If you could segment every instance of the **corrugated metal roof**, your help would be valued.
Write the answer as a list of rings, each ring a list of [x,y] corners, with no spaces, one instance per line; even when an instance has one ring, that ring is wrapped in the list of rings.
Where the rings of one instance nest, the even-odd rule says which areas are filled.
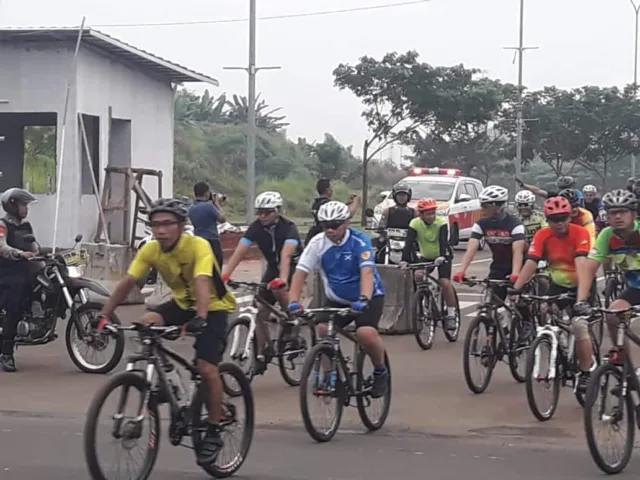
[[[135,47],[97,30],[90,28],[84,28],[82,36],[82,42],[93,47],[139,66],[174,83],[195,82],[207,83],[219,87],[219,82],[215,79],[172,62]],[[40,42],[45,41],[49,42],[64,41],[76,42],[80,31],[79,27],[32,27],[24,28],[0,27],[0,42]]]

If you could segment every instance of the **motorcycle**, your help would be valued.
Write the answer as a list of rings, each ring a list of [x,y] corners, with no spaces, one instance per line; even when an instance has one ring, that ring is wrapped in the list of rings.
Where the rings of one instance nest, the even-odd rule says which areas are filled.
[[[38,269],[30,286],[30,293],[26,299],[22,317],[17,324],[16,346],[36,346],[50,343],[58,338],[56,330],[58,321],[68,317],[65,333],[66,349],[74,365],[83,372],[100,374],[109,372],[115,368],[121,359],[124,351],[125,341],[123,333],[98,332],[93,326],[102,307],[100,303],[88,300],[88,290],[105,297],[110,297],[110,292],[97,282],[83,277],[88,261],[88,253],[86,249],[75,249],[83,237],[79,234],[72,249],[53,254],[49,253],[30,258],[28,261]],[[79,347],[74,340],[91,350],[100,352],[105,350],[112,342],[115,346],[113,354],[104,363],[94,364],[84,358]],[[6,316],[6,311],[0,308],[0,335]],[[115,323],[120,324],[120,320],[114,314],[110,319]],[[0,305],[2,305],[2,296],[7,294],[0,289]]]
[[[377,235],[375,242],[377,246],[375,254],[375,263],[385,265],[397,265],[401,262],[406,240],[408,229],[389,228],[383,229],[379,228],[371,229],[365,229],[375,232]]]

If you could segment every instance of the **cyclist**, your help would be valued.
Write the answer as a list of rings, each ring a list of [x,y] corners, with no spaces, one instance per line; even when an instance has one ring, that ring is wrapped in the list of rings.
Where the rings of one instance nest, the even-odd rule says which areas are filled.
[[[571,219],[571,223],[574,224],[585,227],[589,232],[591,240],[591,246],[595,245],[596,235],[595,225],[593,217],[589,211],[584,208],[580,207],[580,199],[577,194],[575,189],[564,189],[557,195],[566,199],[567,199],[572,207]]]
[[[223,445],[218,424],[221,415],[222,385],[216,368],[222,357],[228,314],[234,311],[236,306],[235,298],[222,281],[219,268],[210,245],[205,238],[184,234],[184,226],[188,216],[188,211],[182,202],[172,199],[158,199],[150,206],[149,219],[154,238],[140,249],[130,265],[127,275],[118,284],[101,310],[98,327],[103,328],[118,305],[124,301],[140,279],[145,277],[151,268],[156,268],[172,293],[172,300],[159,305],[142,317],[141,322],[148,324],[165,325],[184,325],[187,331],[198,335],[194,345],[198,368],[204,380],[209,386],[209,399],[208,427],[198,459],[199,464],[209,464],[214,461]]]
[[[610,226],[605,228],[600,232],[597,241],[588,258],[587,266],[589,278],[594,279],[600,264],[606,259],[610,259],[624,272],[626,281],[627,287],[610,306],[611,309],[622,309],[640,304],[640,223],[636,221],[638,201],[635,195],[627,190],[617,189],[604,195],[602,200],[607,212],[608,221]],[[576,307],[580,307],[583,315],[587,315],[589,310],[586,300],[589,296],[589,289],[582,284],[578,290],[578,294]],[[608,319],[610,333],[613,340],[617,330],[617,318],[613,316]]]
[[[581,205],[584,199],[583,199],[583,192],[576,188],[576,183],[574,178],[570,176],[562,176],[557,179],[556,183],[557,191],[545,190],[532,185],[527,185],[518,180],[522,188],[532,191],[535,195],[546,199],[559,195],[559,192],[566,189],[570,189],[575,191]]]
[[[590,234],[586,228],[571,223],[572,207],[568,200],[562,197],[553,197],[546,200],[543,207],[543,212],[549,225],[541,229],[535,234],[528,253],[527,260],[516,281],[513,289],[510,293],[519,294],[535,272],[539,261],[543,259],[547,261],[550,280],[547,295],[553,296],[565,293],[576,293],[580,284],[591,286],[592,280],[588,274],[587,259],[590,249]],[[588,384],[591,361],[593,355],[588,325],[585,319],[581,318],[574,323],[574,331],[581,372],[578,384],[579,391],[585,391]],[[573,303],[570,299],[557,302],[558,309],[563,310]]]
[[[415,210],[408,206],[412,196],[412,188],[405,182],[401,182],[393,186],[391,195],[395,203],[395,205],[384,210],[379,223],[380,228],[390,228],[407,229],[410,223],[415,217]]]
[[[544,216],[535,211],[535,195],[529,190],[520,190],[515,197],[515,201],[519,219],[523,225],[525,230],[525,239],[528,245],[530,245],[534,235],[539,229],[547,226]]]
[[[240,240],[232,256],[223,270],[222,278],[226,283],[253,243],[257,245],[267,264],[267,268],[262,277],[261,282],[267,284],[267,289],[260,291],[259,295],[270,304],[274,305],[276,301],[285,309],[289,302],[286,288],[290,283],[295,267],[296,262],[302,250],[298,230],[295,224],[281,214],[283,199],[280,193],[271,191],[260,193],[256,198],[254,204],[258,218],[249,227]],[[267,322],[270,311],[258,303],[258,313],[256,317],[256,327],[257,346],[256,359],[258,360],[257,373],[264,372],[273,355],[269,342],[270,337]]]
[[[368,236],[349,227],[350,212],[348,206],[341,202],[333,201],[321,206],[318,212],[318,218],[325,233],[315,236],[305,248],[299,261],[291,284],[289,311],[298,311],[302,308],[300,301],[302,290],[308,274],[314,270],[319,269],[324,285],[327,307],[343,307],[349,305],[355,311],[361,313],[355,318],[357,339],[371,359],[374,366],[372,396],[376,398],[384,396],[388,389],[389,374],[385,365],[385,352],[384,345],[378,331],[378,324],[383,312],[384,302],[384,287],[375,265],[372,246]],[[321,337],[326,334],[326,325],[319,325],[317,334]],[[334,384],[337,372],[332,372],[326,380]],[[341,327],[348,325],[355,319],[346,317]]]
[[[319,195],[313,202],[311,208],[314,222],[309,230],[305,239],[305,245],[317,234],[322,232],[322,230],[317,219],[317,211],[323,204],[332,200],[333,190],[330,179],[322,178],[316,182],[316,189]],[[360,199],[356,194],[351,194],[347,205],[349,206],[352,216],[356,212],[360,205]]]
[[[419,200],[416,207],[418,214],[418,218],[414,218],[410,223],[403,253],[401,267],[406,267],[409,263],[423,261],[416,259],[415,248],[416,244],[423,259],[427,261],[432,261],[440,257],[449,260],[438,266],[438,278],[447,306],[447,311],[445,321],[445,328],[451,332],[457,328],[456,319],[456,304],[455,293],[450,280],[451,276],[451,264],[452,252],[448,241],[449,235],[447,222],[441,217],[436,217],[437,203],[433,198],[424,198]],[[421,281],[423,272],[419,271],[415,273],[416,281]]]
[[[584,203],[584,208],[591,213],[595,223],[596,231],[599,232],[606,224],[606,213],[601,199],[597,197],[597,188],[593,185],[586,185],[583,187]]]

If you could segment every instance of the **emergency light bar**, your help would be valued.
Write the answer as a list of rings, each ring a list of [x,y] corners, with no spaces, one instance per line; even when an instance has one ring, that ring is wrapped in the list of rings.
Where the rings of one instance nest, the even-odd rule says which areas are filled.
[[[458,169],[445,168],[433,167],[426,168],[420,167],[414,167],[409,170],[409,175],[412,176],[426,175],[431,174],[440,175],[459,176],[462,172]]]

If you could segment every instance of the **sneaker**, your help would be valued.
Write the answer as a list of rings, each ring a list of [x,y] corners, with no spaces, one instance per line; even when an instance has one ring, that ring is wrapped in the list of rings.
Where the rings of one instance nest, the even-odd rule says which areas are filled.
[[[590,372],[580,372],[578,378],[577,391],[584,394],[586,392],[590,379]]]
[[[373,379],[373,384],[371,390],[371,396],[374,398],[379,398],[386,395],[388,389],[389,373],[386,367],[382,372],[378,373],[374,370]]]
[[[445,318],[445,328],[446,330],[451,332],[456,330],[458,326],[457,323],[456,318],[455,316],[447,315]]]
[[[197,461],[199,465],[210,465],[215,461],[221,450],[224,444],[220,436],[220,430],[218,425],[208,424],[207,431],[203,439],[198,452],[197,453]]]
[[[15,360],[14,356],[11,354],[3,354],[0,360],[2,364],[2,368],[4,372],[12,373],[17,371]]]

